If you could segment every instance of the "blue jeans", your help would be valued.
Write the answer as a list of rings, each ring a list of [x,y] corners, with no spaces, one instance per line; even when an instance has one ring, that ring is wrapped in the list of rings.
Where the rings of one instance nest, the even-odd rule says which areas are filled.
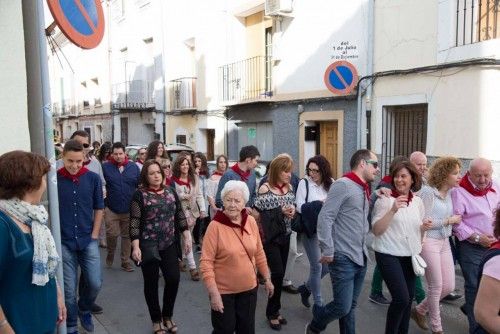
[[[67,311],[67,318],[66,323],[68,332],[74,332],[78,330],[77,321],[79,312],[84,314],[91,312],[91,308],[100,290],[102,282],[100,259],[98,244],[98,240],[92,240],[84,250],[71,250],[63,244],[61,245],[62,253],[63,270],[64,278],[65,300]],[[86,281],[85,290],[80,293],[80,297],[77,304],[78,267],[80,266],[82,274]]]
[[[477,324],[475,320],[473,309],[478,287],[478,275],[479,265],[483,256],[487,249],[471,243],[467,241],[459,241],[457,245],[459,256],[459,263],[461,267],[464,279],[465,301],[465,308],[469,324],[469,333],[474,333],[474,329],[476,328]]]
[[[328,324],[334,320],[339,319],[339,328],[341,334],[355,334],[355,309],[357,304],[357,300],[361,291],[366,271],[366,258],[364,265],[360,266],[349,259],[346,255],[337,252],[334,256],[334,261],[329,264],[331,281],[332,281],[333,301],[324,306],[313,305],[313,319],[309,326],[313,331],[318,332],[325,330]]]
[[[310,238],[307,237],[307,235],[303,234],[302,239],[303,246],[307,256],[310,266],[309,277],[305,285],[312,295],[314,300],[314,304],[319,305],[319,306],[323,305],[321,295],[321,279],[329,273],[329,269],[328,265],[319,263],[319,261],[321,254],[318,241],[317,234],[315,234]]]

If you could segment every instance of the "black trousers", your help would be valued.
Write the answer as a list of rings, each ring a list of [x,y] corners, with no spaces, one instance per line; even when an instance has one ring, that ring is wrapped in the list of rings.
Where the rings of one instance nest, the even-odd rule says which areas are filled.
[[[408,334],[412,302],[415,294],[415,282],[416,276],[414,273],[410,256],[406,257],[400,257],[382,253],[375,252],[376,260],[383,278],[391,295],[392,300],[387,313],[385,334]]]
[[[162,261],[154,260],[147,263],[142,263],[141,265],[144,281],[144,294],[152,322],[160,322],[162,317],[172,317],[175,302],[178,290],[180,275],[179,267],[177,257],[177,251],[175,243],[174,243],[165,250],[159,252]],[[163,294],[163,308],[160,309],[158,294],[159,268],[162,271],[165,282],[165,286]]]
[[[255,334],[255,315],[257,296],[257,286],[253,289],[235,294],[223,294],[221,295],[224,308],[223,313],[212,310],[211,315],[212,325],[214,329],[212,333],[215,334]]]
[[[271,273],[271,280],[274,286],[274,295],[268,299],[266,310],[266,315],[269,319],[277,317],[281,308],[281,293],[283,280],[285,273],[289,249],[290,240],[290,236],[280,238],[280,243],[271,242],[263,247]]]

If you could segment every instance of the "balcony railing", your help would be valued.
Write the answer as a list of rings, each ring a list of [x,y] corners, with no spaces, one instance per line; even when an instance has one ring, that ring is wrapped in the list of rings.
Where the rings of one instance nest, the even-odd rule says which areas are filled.
[[[249,101],[259,100],[268,98],[272,96],[272,74],[271,57],[257,56],[248,59],[229,64],[219,67],[219,98],[222,103],[239,103]]]
[[[58,102],[54,102],[53,104],[52,102],[52,113],[53,117],[60,117],[77,116],[77,110],[76,106],[67,104],[62,105]]]
[[[475,43],[500,37],[500,21],[498,17],[500,14],[500,0],[456,0],[456,46],[458,46]]]
[[[196,77],[185,77],[170,81],[169,85],[170,105],[170,110],[174,111],[195,110],[197,109],[196,96]]]
[[[116,84],[113,85],[112,96],[112,109],[134,109],[138,110],[147,109],[151,109],[155,107],[154,98],[154,87],[153,82],[144,80],[134,80]]]

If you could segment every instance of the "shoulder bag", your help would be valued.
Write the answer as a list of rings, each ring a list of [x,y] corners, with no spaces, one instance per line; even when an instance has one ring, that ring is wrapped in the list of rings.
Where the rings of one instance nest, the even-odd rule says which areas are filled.
[[[302,216],[300,213],[296,212],[296,214],[294,218],[291,223],[291,227],[292,231],[294,231],[298,233],[300,233],[304,232],[304,226],[302,220]],[[306,192],[305,203],[309,202],[308,201],[308,195],[309,191],[308,182],[307,178],[304,178],[306,188]]]

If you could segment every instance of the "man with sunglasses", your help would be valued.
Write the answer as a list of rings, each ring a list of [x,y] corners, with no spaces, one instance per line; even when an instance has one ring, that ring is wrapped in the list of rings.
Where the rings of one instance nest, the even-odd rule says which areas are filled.
[[[142,168],[147,156],[147,149],[145,148],[140,148],[138,151],[135,164],[139,167],[139,170],[142,170]]]
[[[89,133],[83,130],[77,130],[71,135],[70,140],[74,140],[78,142],[83,146],[84,158],[83,166],[87,168],[90,171],[96,173],[100,177],[102,185],[103,197],[106,197],[106,192],[105,188],[106,182],[103,173],[101,164],[96,157],[90,155],[91,150],[90,141],[90,137]],[[85,287],[86,283],[83,275],[80,275],[79,288],[80,297],[82,291],[85,291]],[[92,306],[92,314],[100,314],[103,312],[103,308],[95,303]],[[61,159],[56,161],[56,169],[58,170],[64,166],[63,160]],[[101,229],[105,230],[104,229],[104,219],[101,225]]]
[[[355,333],[355,310],[366,272],[368,254],[366,239],[369,229],[368,216],[369,208],[370,188],[369,183],[373,181],[379,172],[377,156],[366,148],[355,152],[350,161],[351,172],[347,173],[332,184],[318,217],[317,233],[321,254],[320,262],[329,265],[333,294],[333,301],[323,306],[315,304],[313,308],[313,319],[306,327],[305,334],[319,333],[324,331],[330,322],[339,319],[340,333]]]

